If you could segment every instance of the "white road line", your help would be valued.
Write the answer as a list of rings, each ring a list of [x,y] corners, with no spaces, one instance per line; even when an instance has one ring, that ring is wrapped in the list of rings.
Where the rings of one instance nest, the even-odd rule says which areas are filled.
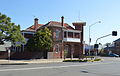
[[[39,67],[29,68],[25,68],[13,69],[4,69],[0,70],[0,72],[13,71],[18,71],[29,70],[33,70],[42,69],[46,69],[59,68],[64,68],[71,67],[84,66],[94,65],[103,64],[111,64],[109,63],[96,63],[90,64],[86,63],[88,64],[83,64],[79,65],[81,64],[77,65],[70,65],[60,66],[56,66],[44,67]]]

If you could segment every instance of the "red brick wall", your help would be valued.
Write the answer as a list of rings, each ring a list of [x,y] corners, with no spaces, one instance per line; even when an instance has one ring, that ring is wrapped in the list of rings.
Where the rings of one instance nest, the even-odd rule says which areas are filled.
[[[62,57],[60,57],[60,52],[54,52],[54,59],[58,59]]]
[[[71,57],[72,49],[73,51],[73,56],[74,58],[78,58],[78,57],[83,55],[83,51],[82,48],[83,50],[82,46],[83,48],[82,44],[73,42],[65,42],[64,45],[65,48],[65,45],[68,45],[69,49],[68,47],[68,52],[67,57],[70,58]]]
[[[11,52],[11,59],[42,59],[43,57],[42,53],[40,52]],[[0,59],[7,59],[8,57],[8,52],[0,52]]]
[[[64,53],[62,45],[62,37],[63,39],[62,35],[63,37],[62,32],[62,28],[60,27],[49,27],[49,28],[52,32],[53,46],[53,50],[52,50],[54,53],[54,58],[64,58]],[[59,52],[56,53],[55,49],[55,45],[59,45]],[[56,31],[60,32],[59,33],[59,37],[56,37],[57,33],[56,35]]]

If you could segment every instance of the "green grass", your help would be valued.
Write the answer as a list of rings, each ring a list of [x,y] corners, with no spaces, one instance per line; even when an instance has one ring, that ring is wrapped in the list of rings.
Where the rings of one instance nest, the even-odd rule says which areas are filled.
[[[101,59],[94,59],[94,61],[101,61]]]

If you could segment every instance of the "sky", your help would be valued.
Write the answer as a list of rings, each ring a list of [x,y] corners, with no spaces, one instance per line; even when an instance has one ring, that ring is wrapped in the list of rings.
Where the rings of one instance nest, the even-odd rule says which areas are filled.
[[[91,35],[91,44],[95,44],[96,39],[98,38],[112,33],[112,31],[117,31],[119,35],[115,36],[109,36],[98,40],[98,43],[104,44],[107,43],[112,42],[120,37],[120,0],[0,0],[0,12],[3,14],[5,14],[10,17],[15,24],[20,24],[21,26],[21,30],[23,30],[30,26],[34,23],[34,19],[35,17],[39,18],[39,24],[45,24],[50,21],[59,21],[61,20],[61,16],[64,16],[65,20],[65,23],[72,25],[72,22],[86,22],[86,25],[84,29],[84,40],[88,45],[89,35],[89,26],[91,26],[91,32],[90,37]],[[101,21],[101,23],[95,23],[98,22],[99,21]],[[93,24],[94,24],[92,27],[91,25]]]

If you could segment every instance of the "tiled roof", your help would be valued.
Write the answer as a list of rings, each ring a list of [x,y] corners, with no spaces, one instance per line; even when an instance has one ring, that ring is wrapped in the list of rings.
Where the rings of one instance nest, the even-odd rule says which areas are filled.
[[[69,25],[65,23],[64,26],[66,29],[75,29]]]
[[[25,31],[35,31],[35,29],[36,27],[38,31],[38,29],[42,26],[44,27],[49,26],[62,27],[61,24],[61,22],[53,21],[52,21],[48,22],[48,23],[44,25],[45,24],[39,24],[37,25],[39,26],[35,27],[35,25],[33,25],[24,30]],[[74,28],[69,25],[70,24],[64,23],[64,27],[67,29],[75,30],[74,29]]]
[[[35,27],[35,25],[33,25],[27,28],[26,30],[35,30],[35,28],[39,28],[40,27],[44,24],[39,24],[37,25],[39,26]]]
[[[120,38],[114,41],[115,42],[120,42]]]
[[[44,25],[45,26],[51,26],[62,27],[61,24],[61,22],[53,21],[51,21]],[[67,29],[75,29],[69,25],[70,24],[64,23],[64,27]]]

